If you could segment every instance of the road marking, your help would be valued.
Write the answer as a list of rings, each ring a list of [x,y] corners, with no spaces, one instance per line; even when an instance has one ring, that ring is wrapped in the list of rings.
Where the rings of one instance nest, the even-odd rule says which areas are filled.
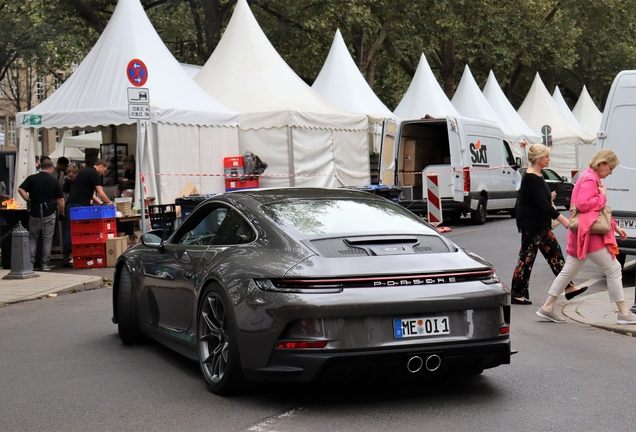
[[[273,432],[272,427],[274,427],[276,423],[280,420],[293,417],[298,413],[304,409],[302,407],[298,407],[279,415],[275,417],[270,418],[256,425],[249,428],[248,431],[259,432]]]

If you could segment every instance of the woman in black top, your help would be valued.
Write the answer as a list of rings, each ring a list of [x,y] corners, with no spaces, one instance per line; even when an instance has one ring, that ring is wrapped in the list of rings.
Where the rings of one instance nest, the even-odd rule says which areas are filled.
[[[534,144],[529,147],[528,158],[531,164],[522,180],[518,194],[517,225],[519,231],[522,235],[519,256],[512,280],[512,303],[530,305],[528,290],[530,275],[539,249],[555,275],[559,274],[565,263],[565,259],[559,244],[551,229],[552,220],[555,219],[567,228],[570,221],[552,206],[552,201],[555,197],[555,193],[551,192],[542,175],[542,170],[550,164],[549,148],[541,144]],[[568,300],[584,292],[588,287],[576,288],[571,281],[565,292]]]

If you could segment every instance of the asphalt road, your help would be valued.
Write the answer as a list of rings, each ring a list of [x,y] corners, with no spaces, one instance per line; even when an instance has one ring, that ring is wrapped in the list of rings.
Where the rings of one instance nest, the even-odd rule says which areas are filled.
[[[513,306],[512,319],[513,346],[520,352],[512,358],[512,364],[485,371],[482,375],[461,381],[422,386],[347,388],[270,385],[250,389],[230,399],[208,393],[196,364],[157,344],[125,347],[120,342],[111,320],[110,288],[106,288],[0,307],[0,430],[5,431],[200,431],[495,431],[632,430],[636,421],[633,377],[636,372],[636,338],[616,334],[574,323],[559,325],[539,321],[533,313],[545,296],[553,277],[545,261],[539,258],[534,270],[530,290],[535,306]],[[448,237],[492,262],[505,283],[509,283],[520,242],[512,218],[492,218],[483,226],[477,228],[462,222]],[[587,265],[575,283],[597,279],[601,273],[592,265]],[[603,290],[603,280],[592,285],[591,291]],[[626,274],[626,285],[633,287],[633,276]],[[559,237],[564,237],[566,231],[560,227]]]

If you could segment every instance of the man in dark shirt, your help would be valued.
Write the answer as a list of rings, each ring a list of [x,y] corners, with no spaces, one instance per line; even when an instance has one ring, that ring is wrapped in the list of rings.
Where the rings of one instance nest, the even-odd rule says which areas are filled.
[[[41,162],[40,172],[27,177],[18,189],[19,194],[30,204],[29,219],[29,242],[31,263],[34,265],[38,239],[42,234],[42,271],[48,271],[52,270],[49,264],[56,219],[56,209],[63,213],[64,209],[64,202],[62,190],[58,181],[52,176],[53,164],[50,159]]]
[[[101,176],[106,172],[108,164],[102,159],[98,159],[92,167],[88,167],[80,170],[72,184],[67,200],[65,213],[66,217],[64,221],[64,238],[63,265],[68,267],[69,261],[69,257],[72,251],[70,224],[70,209],[74,207],[90,206],[94,194],[96,193],[103,203],[110,204],[112,203],[103,190],[102,185]]]

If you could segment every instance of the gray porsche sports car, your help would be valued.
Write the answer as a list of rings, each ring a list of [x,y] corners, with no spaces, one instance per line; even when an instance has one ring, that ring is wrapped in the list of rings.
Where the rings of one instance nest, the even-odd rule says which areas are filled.
[[[242,381],[287,381],[306,382],[320,379],[342,383],[352,380],[391,382],[407,379],[440,377],[458,373],[480,374],[483,369],[510,363],[510,297],[489,263],[458,247],[425,222],[397,204],[370,193],[346,189],[288,188],[243,190],[217,195],[201,203],[165,242],[161,230],[143,234],[141,243],[127,250],[116,262],[113,291],[113,320],[125,345],[141,342],[148,336],[199,362],[209,390],[221,394],[235,391]]]

